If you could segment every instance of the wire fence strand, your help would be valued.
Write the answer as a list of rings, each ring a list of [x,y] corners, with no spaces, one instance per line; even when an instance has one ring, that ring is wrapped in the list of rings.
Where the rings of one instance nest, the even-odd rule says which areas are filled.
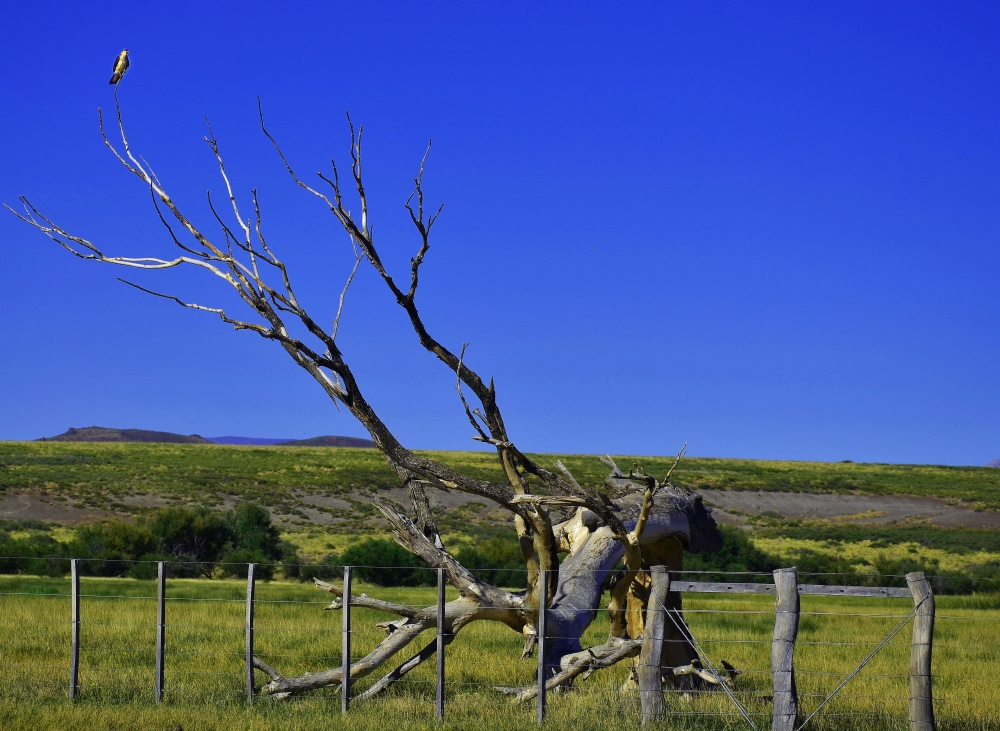
[[[914,612],[897,611],[906,599],[865,596],[859,604],[843,597],[809,596],[801,613],[795,672],[799,680],[798,698],[809,718],[906,720],[909,642],[884,636],[889,625],[906,623]],[[723,659],[738,668],[733,681],[716,689],[664,686],[668,714],[693,719],[725,718],[754,728],[767,727],[770,716],[770,653],[774,595],[684,593],[683,624],[674,627],[686,641],[699,646],[702,668],[721,677]],[[245,703],[245,599],[231,583],[205,578],[170,587],[166,596],[165,698],[199,705]],[[157,594],[149,581],[84,576],[81,593],[79,693],[109,703],[150,702],[155,695],[154,666]],[[0,700],[66,694],[69,682],[71,592],[65,592],[66,579],[0,576]],[[336,597],[309,599],[310,585],[262,581],[255,596],[254,655],[291,678],[340,668],[342,661],[340,615],[345,610],[325,611]],[[525,636],[499,623],[476,622],[463,629],[449,646],[444,696],[451,703],[470,703],[502,713],[527,714],[523,704],[513,704],[499,687],[533,688],[534,661],[519,659]],[[938,633],[933,650],[941,656],[934,699],[940,717],[958,726],[976,725],[967,706],[977,692],[977,667],[985,660],[1000,663],[1000,648],[975,640],[976,623],[1000,621],[1000,613],[964,609],[958,599],[936,616]],[[637,703],[629,688],[634,662],[627,660],[587,678],[579,678],[568,693],[555,696],[557,705],[599,703],[633,713]],[[386,691],[357,702],[359,710],[406,702],[433,710],[436,682],[433,662],[426,662],[391,682]],[[376,625],[401,616],[352,603],[352,664],[360,661],[396,630]],[[590,623],[583,636],[560,631],[558,622],[546,638],[549,643],[580,641],[583,647],[602,645],[609,633],[610,609],[605,605],[586,610]],[[435,606],[431,587],[365,588],[400,609],[421,611]],[[351,682],[358,697],[433,639],[433,627],[382,667]],[[294,696],[289,703],[339,704],[339,679],[308,697]],[[848,672],[862,660],[866,671],[851,688],[838,692],[854,676]],[[745,572],[737,575],[770,579],[769,573]],[[258,672],[256,693],[270,680]],[[865,655],[884,637],[877,654]],[[693,577],[719,574],[683,571]]]

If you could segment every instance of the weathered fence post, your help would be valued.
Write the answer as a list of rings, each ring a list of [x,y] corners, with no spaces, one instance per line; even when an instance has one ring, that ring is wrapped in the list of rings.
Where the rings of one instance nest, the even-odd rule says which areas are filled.
[[[647,606],[638,672],[643,725],[661,719],[663,711],[663,701],[661,661],[666,625],[666,606],[670,583],[670,578],[665,565],[650,567],[651,585],[649,601]]]
[[[437,618],[436,675],[436,708],[438,721],[443,722],[444,718],[445,688],[444,682],[445,678],[445,622],[446,618],[445,605],[445,590],[446,586],[445,571],[442,567],[437,570],[438,577]]]
[[[80,631],[80,604],[79,559],[71,559],[71,660],[69,694],[70,700],[74,700],[78,690]]]
[[[248,706],[253,704],[254,686],[254,669],[253,665],[254,647],[254,603],[255,585],[256,563],[248,563],[248,570],[246,604],[246,618],[245,622],[246,642],[245,648],[246,658],[246,690]]]
[[[539,601],[537,627],[538,664],[537,669],[537,722],[540,726],[543,723],[546,711],[546,683],[547,679],[545,649],[546,627],[546,618],[548,599],[547,570],[539,570]]]
[[[155,690],[157,703],[162,702],[164,691],[164,663],[165,641],[165,562],[157,562],[157,621],[156,644],[155,675]]]
[[[796,567],[773,571],[776,597],[776,615],[771,654],[773,689],[773,710],[772,731],[794,731],[798,710],[797,703],[797,694],[793,664],[794,648],[798,630],[800,606]]]
[[[350,701],[351,643],[351,602],[352,580],[352,567],[346,566],[344,570],[342,621],[342,671],[341,698],[342,714],[347,715]]]
[[[930,585],[923,572],[914,572],[906,575],[906,580],[912,594],[916,609],[914,618],[909,671],[910,692],[909,697],[909,723],[911,731],[935,731],[936,727],[933,709],[932,680],[931,671],[933,634],[935,614],[935,604]]]

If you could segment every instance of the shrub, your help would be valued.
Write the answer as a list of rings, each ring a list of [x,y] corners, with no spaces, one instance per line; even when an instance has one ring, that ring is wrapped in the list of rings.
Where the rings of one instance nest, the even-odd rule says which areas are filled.
[[[308,564],[298,566],[298,580],[304,582],[311,582],[315,577],[325,581],[329,581],[342,576],[344,563],[336,553],[330,553],[323,558],[319,564]]]
[[[91,559],[80,564],[81,573],[102,576],[118,576],[128,573],[132,567],[128,562],[136,560],[141,556],[157,549],[157,540],[147,525],[120,520],[103,521],[79,528],[75,539],[68,549],[72,557]]]
[[[148,526],[150,533],[156,537],[156,552],[170,555],[177,561],[206,562],[216,561],[233,537],[232,529],[223,516],[203,506],[193,508],[181,506],[152,510],[136,522]]]
[[[222,556],[219,566],[221,575],[227,577],[247,577],[247,564],[252,563],[258,564],[256,572],[257,579],[271,580],[274,576],[275,566],[269,561],[269,557],[258,550],[242,548],[234,548]]]
[[[51,536],[41,533],[33,533],[27,537],[12,538],[9,532],[26,530],[33,531],[47,530],[49,526],[39,521],[12,521],[0,520],[0,573],[10,574],[25,573],[43,576],[59,576],[65,574],[69,569],[67,546],[54,540]]]
[[[353,573],[359,580],[382,586],[408,586],[435,585],[437,581],[436,573],[428,569],[427,564],[411,554],[393,541],[382,539],[368,539],[347,549],[342,556],[343,564],[357,567]]]
[[[729,525],[721,525],[720,529],[723,535],[723,546],[718,552],[697,554],[685,553],[684,560],[685,570],[725,573],[764,572],[768,573],[781,566],[777,559],[763,552],[752,543],[746,531]]]
[[[480,542],[474,547],[463,547],[456,553],[456,559],[464,566],[469,569],[481,580],[492,585],[513,588],[524,588],[527,584],[527,575],[524,564],[524,560],[517,542],[498,537],[493,537]]]
[[[282,570],[285,578],[294,579],[299,579],[301,571],[301,562],[300,557],[293,552],[286,550],[284,558],[282,560]]]
[[[130,578],[142,580],[152,580],[157,578],[158,570],[155,562],[164,561],[171,561],[172,557],[167,555],[155,553],[148,553],[139,557],[138,562],[131,565],[127,574]],[[167,568],[168,577],[172,574],[176,575],[176,573],[170,571],[169,564]]]
[[[256,502],[248,501],[241,501],[225,517],[233,545],[244,550],[256,552],[266,560],[279,562],[284,554],[284,547],[280,539],[278,530],[271,522],[270,514],[266,508]]]
[[[69,571],[69,557],[85,559],[80,565],[82,573],[103,576],[128,576],[139,579],[156,578],[156,563],[135,563],[168,561],[170,576],[180,577],[207,576],[212,574],[218,562],[260,564],[257,575],[268,580],[274,576],[274,564],[293,552],[290,546],[282,542],[267,510],[255,502],[239,502],[231,512],[219,513],[204,507],[179,506],[152,510],[133,522],[118,519],[99,522],[79,528],[73,541],[68,545],[57,542],[47,532],[52,526],[38,521],[0,521],[0,556],[14,557],[0,560],[0,573],[29,573],[43,575],[63,575]],[[245,569],[222,566],[223,575],[245,575]],[[29,532],[29,537],[11,538],[12,531]]]

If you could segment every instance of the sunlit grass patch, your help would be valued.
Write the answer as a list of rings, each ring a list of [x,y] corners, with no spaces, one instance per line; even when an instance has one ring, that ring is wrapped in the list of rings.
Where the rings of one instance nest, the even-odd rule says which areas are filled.
[[[434,727],[434,663],[425,663],[382,696],[354,705],[347,723],[340,719],[338,688],[329,688],[283,704],[260,699],[253,710],[245,709],[244,628],[245,581],[180,579],[168,581],[165,704],[157,708],[153,702],[154,582],[130,580],[82,578],[81,693],[74,707],[66,699],[70,650],[68,580],[0,576],[0,665],[0,728],[78,729],[109,728],[260,729],[370,729]],[[1000,599],[996,594],[938,598],[934,658],[936,709],[942,728],[1000,728],[1000,704],[981,679],[1000,663]],[[524,638],[505,627],[482,622],[465,629],[447,651],[447,726],[454,728],[528,729],[534,727],[534,705],[514,705],[493,687],[532,684],[535,662],[519,660]],[[909,600],[804,596],[795,661],[803,712],[814,709],[912,607]],[[683,602],[689,624],[713,664],[725,659],[743,671],[733,689],[760,729],[770,726],[770,643],[773,630],[773,596],[686,594]],[[323,611],[331,596],[308,585],[276,581],[257,584],[256,653],[286,675],[317,671],[340,665],[340,612]],[[908,692],[909,625],[814,720],[819,729],[905,729]],[[639,726],[638,696],[620,692],[630,672],[627,662],[608,670],[598,672],[566,693],[551,693],[548,725],[555,729],[616,729]],[[720,692],[692,695],[668,693],[669,728],[748,728],[730,700]],[[385,636],[376,624],[390,615],[355,609],[354,655],[359,658]],[[428,606],[436,600],[434,587],[386,588],[356,585],[356,591],[399,603]],[[585,644],[602,642],[607,636],[607,617],[601,613],[585,634]],[[385,668],[386,672],[434,638],[429,630]],[[355,683],[354,693],[364,692],[382,673],[376,673]]]

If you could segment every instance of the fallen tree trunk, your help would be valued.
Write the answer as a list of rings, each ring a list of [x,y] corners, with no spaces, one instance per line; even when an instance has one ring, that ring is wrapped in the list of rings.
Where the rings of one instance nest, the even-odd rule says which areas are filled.
[[[584,672],[606,667],[637,654],[642,630],[633,623],[633,637],[611,637],[606,644],[584,651],[580,638],[598,614],[603,588],[626,550],[594,513],[580,506],[571,519],[553,527],[558,546],[569,554],[559,567],[556,593],[548,611],[547,656],[553,659],[548,663],[546,688],[567,684]],[[509,592],[481,582],[407,518],[384,502],[376,504],[388,520],[399,543],[433,567],[445,569],[450,583],[460,591],[460,598],[445,605],[446,631],[452,638],[474,621],[497,621],[530,638],[537,630],[537,609],[529,604],[526,592]],[[698,497],[676,490],[663,490],[655,499],[639,545],[653,557],[671,552],[654,549],[668,544],[678,556],[682,546],[694,551],[717,550],[721,540],[710,513]],[[400,619],[380,624],[390,634],[373,651],[350,666],[352,680],[372,673],[406,648],[423,632],[437,626],[436,606],[418,610],[363,596],[352,596],[351,605],[398,614]],[[342,683],[341,667],[287,679],[261,663],[256,667],[268,673],[271,681],[262,692],[279,698]],[[369,695],[384,689],[434,654],[430,645],[378,682]],[[623,524],[631,531],[638,519],[640,506],[636,501],[624,500],[613,505]],[[337,586],[317,580],[318,588],[343,596]],[[697,656],[691,653],[665,666],[687,665]],[[517,693],[518,701],[534,697],[535,691]],[[327,609],[342,609],[342,602],[335,601]]]

